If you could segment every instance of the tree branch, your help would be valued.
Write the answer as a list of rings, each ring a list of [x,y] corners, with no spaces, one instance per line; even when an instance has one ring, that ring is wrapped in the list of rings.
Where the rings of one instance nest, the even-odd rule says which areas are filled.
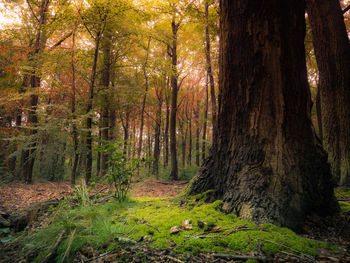
[[[343,15],[344,14],[348,11],[350,10],[350,5],[348,6],[342,10]]]
[[[60,45],[73,34],[73,31],[72,31],[66,35],[60,40],[49,49],[52,50],[59,46]]]
[[[32,14],[38,23],[39,23],[39,20],[37,16],[36,16],[34,11],[29,1],[30,0],[26,0],[27,3],[32,13]]]

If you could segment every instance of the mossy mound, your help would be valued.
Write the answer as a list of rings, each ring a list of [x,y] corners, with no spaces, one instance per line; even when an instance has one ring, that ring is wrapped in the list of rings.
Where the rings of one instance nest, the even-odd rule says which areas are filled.
[[[181,253],[186,252],[197,253],[201,250],[220,252],[224,251],[229,252],[239,251],[244,252],[257,251],[261,249],[265,253],[270,254],[290,248],[299,252],[311,255],[315,255],[318,248],[326,246],[325,244],[300,237],[292,231],[286,228],[280,228],[273,225],[267,224],[259,226],[251,222],[237,219],[236,215],[230,214],[225,214],[220,211],[222,203],[220,200],[210,204],[190,202],[183,206],[168,199],[153,199],[137,198],[136,200],[140,205],[136,208],[126,211],[122,213],[128,225],[135,228],[131,236],[134,240],[152,239],[152,245],[162,248],[172,246],[177,251]],[[186,230],[180,225],[186,220],[190,220],[192,226],[192,230]],[[175,226],[178,226],[179,232],[171,234],[170,229]]]

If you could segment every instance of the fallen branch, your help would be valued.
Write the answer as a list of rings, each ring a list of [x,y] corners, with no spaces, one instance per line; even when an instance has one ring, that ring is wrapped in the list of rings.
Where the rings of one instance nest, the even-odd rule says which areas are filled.
[[[59,246],[63,239],[64,233],[65,235],[65,230],[63,230],[60,234],[55,244],[50,251],[39,263],[43,263],[50,262],[50,261],[53,257],[54,256],[55,256],[58,246]]]
[[[143,224],[154,229],[159,233],[160,233],[160,230],[156,227],[153,226],[147,223],[145,223]]]
[[[255,256],[241,255],[223,254],[214,254],[213,256],[214,258],[230,260],[253,260],[262,261],[267,262],[265,261],[270,261],[267,257],[259,256]]]
[[[168,255],[164,256],[168,259],[178,263],[184,263],[184,262],[178,259]]]
[[[108,256],[113,253],[113,251],[109,251],[105,253],[104,253],[92,258],[88,259],[87,262],[95,261],[95,260]]]
[[[219,235],[201,235],[201,234],[193,236],[187,236],[189,240],[190,239],[197,238],[201,239],[208,238],[221,238],[226,237],[232,234],[242,231],[259,231],[270,232],[270,231],[265,229],[247,228],[239,228],[225,234]]]
[[[141,224],[145,225],[154,229],[159,233],[160,233],[160,230],[156,227],[153,226],[148,223],[146,222],[148,221],[143,220],[136,223],[139,224],[137,225]]]

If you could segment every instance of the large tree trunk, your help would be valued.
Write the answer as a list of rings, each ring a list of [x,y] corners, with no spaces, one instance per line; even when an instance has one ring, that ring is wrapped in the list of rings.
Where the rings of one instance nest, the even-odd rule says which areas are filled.
[[[318,133],[319,137],[321,141],[321,144],[323,141],[323,136],[322,119],[321,105],[320,96],[320,90],[318,87],[316,98],[316,111],[317,115]]]
[[[208,1],[205,1],[205,11],[206,25],[205,29],[206,41],[206,53],[207,69],[207,73],[209,78],[210,84],[210,90],[212,109],[212,115],[213,135],[213,141],[216,137],[217,129],[217,111],[216,102],[215,87],[213,75],[212,70],[210,45],[211,46],[210,42],[209,23],[209,5]]]
[[[195,194],[211,189],[216,190],[209,195],[212,200],[220,199],[224,201],[223,210],[235,213],[242,218],[261,223],[272,223],[298,229],[308,214],[328,215],[336,211],[338,207],[334,196],[330,170],[324,151],[317,143],[310,118],[311,101],[307,79],[304,49],[305,21],[304,15],[305,9],[303,1],[295,0],[286,1],[274,0],[261,1],[257,0],[221,0],[221,30],[222,58],[219,93],[218,140],[193,183],[189,194]]]
[[[171,163],[171,172],[170,177],[174,180],[178,180],[178,170],[176,142],[176,126],[177,104],[178,85],[177,58],[177,33],[179,28],[179,24],[175,22],[175,19],[173,19],[172,24],[172,39],[173,37],[171,51],[172,65],[171,84],[172,92],[171,101],[170,124],[170,141]]]
[[[307,0],[307,10],[312,30],[315,53],[319,71],[319,82],[320,100],[322,124],[323,145],[328,154],[328,160],[331,165],[333,175],[339,184],[350,186],[350,48],[349,41],[340,4],[338,0]]]

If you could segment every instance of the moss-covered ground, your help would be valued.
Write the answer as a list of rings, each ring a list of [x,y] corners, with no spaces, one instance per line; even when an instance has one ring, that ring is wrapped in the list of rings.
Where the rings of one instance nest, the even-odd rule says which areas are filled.
[[[339,203],[341,210],[344,212],[350,211],[350,188],[344,187],[340,187],[336,189],[335,192],[336,197],[341,200]]]
[[[171,247],[175,253],[197,254],[201,251],[209,251],[229,253],[258,251],[271,254],[283,251],[295,254],[302,254],[315,255],[318,249],[326,247],[325,243],[303,238],[287,228],[281,228],[270,224],[258,225],[248,221],[240,220],[233,214],[225,214],[220,211],[222,202],[218,201],[209,204],[201,201],[189,200],[183,203],[176,199],[162,198],[135,198],[127,202],[120,203],[113,201],[103,204],[72,208],[64,205],[54,211],[52,216],[40,227],[20,239],[24,247],[22,251],[28,255],[32,255],[34,262],[39,262],[40,258],[47,254],[55,243],[60,233],[65,230],[64,240],[58,248],[58,255],[54,262],[63,262],[71,257],[79,250],[90,247],[101,253],[110,250],[117,250],[132,244],[146,242],[150,247],[167,248]],[[169,229],[177,225],[179,232],[171,234]],[[186,230],[181,225],[186,220],[190,220]]]

